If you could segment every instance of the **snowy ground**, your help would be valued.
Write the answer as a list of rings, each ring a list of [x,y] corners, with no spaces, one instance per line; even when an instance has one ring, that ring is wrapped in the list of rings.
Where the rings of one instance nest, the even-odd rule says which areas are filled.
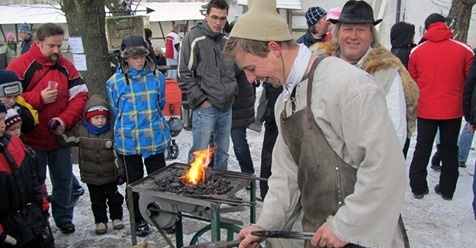
[[[471,205],[473,197],[472,184],[476,152],[472,149],[467,164],[467,168],[460,168],[460,175],[456,191],[452,201],[445,201],[439,195],[435,194],[433,188],[438,182],[439,173],[429,169],[428,180],[431,192],[421,200],[414,199],[408,186],[404,208],[402,213],[412,247],[418,248],[425,247],[476,247],[476,223]],[[60,248],[67,247],[99,247],[104,248],[131,247],[130,229],[127,209],[124,204],[124,221],[126,226],[123,230],[117,231],[113,230],[110,224],[106,235],[95,235],[94,230],[94,220],[90,208],[89,193],[85,193],[76,204],[73,222],[76,226],[76,232],[69,235],[62,234],[53,223],[52,227],[56,241],[56,247]],[[256,172],[259,176],[260,156],[263,134],[248,130],[248,138]],[[171,163],[177,161],[186,162],[186,155],[191,145],[192,140],[190,131],[184,131],[176,138],[180,148],[179,159],[167,162]],[[189,242],[194,233],[208,223],[184,219],[184,238],[185,244]],[[151,229],[155,231],[145,238],[138,238],[138,243],[145,242],[152,243],[156,247],[169,247],[156,229]],[[232,148],[230,148],[229,170],[239,171],[239,167]],[[242,220],[249,224],[249,211],[243,213],[228,214],[230,217]],[[412,157],[415,144],[415,135],[412,140],[407,163],[408,168]],[[249,199],[248,191],[242,190],[237,194],[244,199]],[[74,166],[75,175],[79,175],[78,167]],[[258,216],[262,205],[258,201]],[[169,235],[175,244],[174,235]],[[126,187],[122,186],[120,191],[124,192]],[[259,96],[261,88],[257,88]]]

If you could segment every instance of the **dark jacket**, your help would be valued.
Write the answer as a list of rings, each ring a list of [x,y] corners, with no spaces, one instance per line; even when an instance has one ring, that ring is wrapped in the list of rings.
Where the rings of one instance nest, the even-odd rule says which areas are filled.
[[[325,40],[325,36],[324,34],[321,38],[317,39],[316,40],[310,31],[311,30],[307,30],[306,33],[296,40],[297,43],[303,44],[309,48],[311,46],[315,43],[318,42],[324,42]]]
[[[36,237],[30,232],[29,227],[24,226],[25,221],[18,211],[24,209],[26,205],[30,203],[35,205],[46,217],[49,207],[46,198],[42,191],[39,177],[36,171],[36,160],[32,152],[28,151],[18,136],[14,136],[4,135],[0,137],[0,224],[0,236],[8,234],[17,240],[19,244],[26,243]],[[15,175],[15,170],[18,174],[20,181]],[[13,161],[9,159],[7,153]]]
[[[60,136],[55,136],[55,139],[60,143],[66,145],[79,145],[79,164],[81,179],[84,183],[96,185],[102,185],[115,181],[118,176],[125,175],[123,161],[117,156],[114,145],[114,131],[112,127],[105,132],[97,135],[90,133],[84,123],[87,121],[85,117],[77,126],[76,128],[65,133]],[[88,101],[85,108],[85,111],[93,106],[102,106],[109,109],[109,105],[105,99],[97,95],[92,95]]]
[[[215,33],[209,29],[207,22],[197,24],[183,39],[181,45],[178,67],[178,82],[179,86],[186,95],[189,103],[192,109],[198,107],[206,100],[217,109],[224,110],[231,107],[235,96],[237,92],[237,85],[235,77],[234,62],[226,60],[222,57],[222,52],[228,38],[222,33]]]
[[[476,86],[476,55],[473,59],[470,69],[466,78],[465,86],[463,94],[463,107],[464,117],[466,121],[473,125],[476,125],[476,91],[474,90]],[[473,49],[473,52],[476,53],[476,49]]]
[[[246,77],[245,73],[236,66],[237,77],[236,75],[238,87],[238,93],[236,98],[232,106],[232,128],[239,127],[246,127],[255,121],[255,113],[254,109],[255,97],[254,87],[252,83],[249,83]]]
[[[392,26],[390,34],[391,42],[391,47],[392,45],[391,51],[395,56],[399,58],[403,65],[408,69],[408,60],[411,50],[415,45],[413,41],[414,36],[415,32],[415,26],[412,24],[404,22],[398,22]]]
[[[25,40],[24,39],[22,43],[21,44],[21,53],[19,54],[23,54],[29,51],[31,47],[33,39],[33,38],[30,34],[30,38],[29,38]]]

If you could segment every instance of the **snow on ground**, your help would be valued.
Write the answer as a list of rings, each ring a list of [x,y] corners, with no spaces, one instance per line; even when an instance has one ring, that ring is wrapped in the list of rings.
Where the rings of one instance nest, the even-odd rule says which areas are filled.
[[[404,208],[402,214],[410,241],[412,247],[416,248],[431,247],[476,247],[476,223],[471,205],[473,197],[472,185],[476,152],[472,149],[467,164],[467,168],[460,168],[460,175],[456,191],[452,201],[444,200],[432,190],[438,181],[439,173],[429,168],[428,178],[430,193],[421,200],[414,199],[408,186],[406,193]],[[89,195],[87,191],[87,186],[83,184],[86,194],[80,198],[76,205],[73,223],[76,225],[76,232],[69,235],[62,234],[52,222],[52,227],[56,242],[56,247],[60,248],[67,247],[83,248],[96,247],[106,248],[131,247],[130,228],[127,209],[124,203],[124,220],[126,227],[120,231],[112,230],[110,222],[107,234],[103,235],[96,235],[93,216],[90,207]],[[256,172],[259,176],[261,146],[264,132],[258,133],[248,129],[248,138]],[[168,162],[186,162],[187,154],[192,142],[191,131],[183,130],[176,139],[181,151],[177,160]],[[197,231],[207,223],[183,218],[185,245]],[[151,227],[154,231],[145,238],[138,237],[138,242],[151,242],[156,247],[169,247],[155,228]],[[249,210],[242,213],[227,214],[227,217],[243,220],[245,224],[249,223]],[[229,170],[239,171],[239,167],[231,146],[230,149]],[[411,145],[407,160],[407,171],[412,158],[416,135],[413,135]],[[248,199],[249,191],[242,190],[237,194],[244,199]],[[79,175],[78,165],[74,165],[74,174]],[[258,202],[258,216],[261,208],[262,203]],[[120,186],[121,193],[125,191],[125,186]],[[174,235],[167,235],[172,239],[175,245]],[[258,88],[258,97],[262,88]]]

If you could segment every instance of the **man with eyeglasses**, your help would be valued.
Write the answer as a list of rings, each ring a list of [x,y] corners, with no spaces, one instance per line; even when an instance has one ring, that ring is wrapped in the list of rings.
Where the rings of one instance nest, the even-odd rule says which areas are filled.
[[[42,183],[46,178],[46,165],[48,165],[52,187],[52,194],[51,198],[52,214],[56,224],[62,233],[69,234],[75,232],[75,227],[72,221],[73,217],[74,203],[72,191],[72,172],[71,149],[67,147],[61,147],[55,141],[52,134],[60,135],[66,130],[74,127],[77,122],[81,120],[85,105],[88,99],[88,89],[80,74],[71,62],[62,56],[61,49],[65,31],[58,25],[51,23],[47,23],[40,26],[36,33],[36,38],[29,51],[21,55],[10,64],[7,69],[16,73],[23,87],[23,92],[21,96],[37,110],[39,115],[39,124],[32,132],[23,134],[24,142],[35,150],[38,161],[38,173]]]
[[[194,151],[206,149],[209,145],[215,148],[213,168],[227,170],[228,153],[230,138],[230,132],[232,120],[232,104],[237,93],[237,84],[235,78],[234,61],[223,60],[222,51],[227,39],[226,35],[223,31],[227,18],[229,6],[225,0],[211,0],[207,6],[204,22],[193,27],[188,34],[183,37],[179,58],[178,83],[183,92],[187,95],[188,102],[192,110],[192,122],[193,144],[189,153],[189,159],[193,159],[191,156]]]

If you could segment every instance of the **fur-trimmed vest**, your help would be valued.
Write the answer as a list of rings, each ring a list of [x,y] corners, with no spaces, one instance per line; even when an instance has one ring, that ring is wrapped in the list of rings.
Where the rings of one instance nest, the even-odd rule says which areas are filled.
[[[389,51],[382,47],[377,48],[372,48],[364,60],[360,68],[372,75],[374,75],[376,71],[392,68],[398,68],[402,82],[405,96],[406,108],[407,132],[409,138],[416,129],[417,109],[419,94],[419,88],[399,59]],[[335,56],[338,48],[338,44],[332,41],[322,43],[317,43],[310,48],[315,54],[325,54],[329,56]],[[389,90],[390,85],[383,85],[385,93]]]

